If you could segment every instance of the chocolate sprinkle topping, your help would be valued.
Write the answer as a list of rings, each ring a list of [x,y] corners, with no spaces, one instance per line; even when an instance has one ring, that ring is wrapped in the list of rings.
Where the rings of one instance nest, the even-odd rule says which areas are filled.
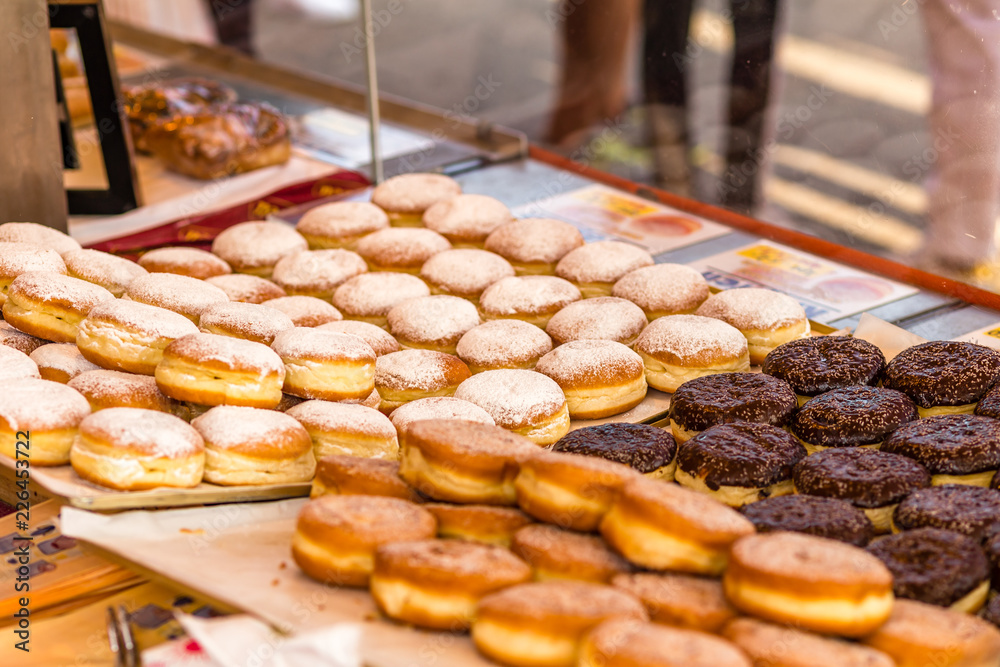
[[[984,608],[980,615],[986,621],[1000,628],[1000,595],[995,595]]]
[[[797,492],[812,495],[844,499],[861,508],[879,508],[896,503],[915,490],[930,486],[930,474],[921,465],[903,456],[865,448],[842,448],[826,450],[812,455],[797,464],[793,472],[793,480]]]
[[[750,423],[735,423],[712,426],[678,447],[678,468],[694,476],[703,478],[709,489],[717,490],[722,486],[734,486],[748,488],[766,487],[791,478],[793,466],[806,457],[806,449],[785,430],[768,424]]]
[[[983,542],[983,546],[992,568],[992,587],[1000,591],[1000,521],[986,529]],[[996,610],[1000,615],[1000,607]],[[995,597],[1000,600],[1000,595]]]
[[[757,373],[742,372],[715,374],[694,379],[682,384],[672,396],[669,417],[684,429],[701,431],[718,424],[741,422],[753,422],[782,426],[787,422],[797,405],[797,399],[794,392],[786,382],[770,376]]]
[[[901,531],[925,527],[941,528],[956,531],[977,540],[981,540],[990,527],[1000,523],[1000,491],[965,485],[942,485],[915,491],[900,503],[894,514],[893,522]]]
[[[644,474],[652,472],[672,462],[678,448],[672,435],[663,429],[643,424],[621,423],[611,423],[601,425],[582,428],[572,431],[550,447],[554,451],[598,457],[629,466]]]
[[[882,446],[883,451],[903,455],[918,461],[933,474],[965,475],[997,469],[1000,465],[1000,421],[985,417],[963,414],[926,417],[902,426],[886,439]]]
[[[974,415],[989,417],[995,419],[1000,419],[1000,383],[997,383],[980,399],[974,411]]]
[[[932,528],[923,528],[877,539],[866,549],[881,560],[893,574],[895,596],[941,606],[949,606],[968,594],[988,577],[989,565],[986,557],[975,541],[964,535],[951,531]]]
[[[971,343],[951,341],[934,341],[911,347],[903,351],[887,364],[883,379],[884,386],[902,391],[908,395],[921,407],[964,405],[977,402],[996,382],[1000,373],[1000,353],[983,346]]]
[[[815,336],[787,342],[772,350],[764,359],[762,372],[788,382],[797,394],[805,396],[815,396],[834,389],[855,385],[877,385],[886,365],[885,357],[879,348],[864,340],[846,336]]]
[[[863,386],[852,386],[833,390],[820,395],[809,401],[794,414],[790,422],[790,429],[797,437],[813,445],[828,447],[847,447],[880,443],[891,433],[904,424],[917,419],[918,415],[916,405],[904,394],[896,390]]]
[[[837,540],[864,547],[874,536],[874,528],[868,517],[860,510],[848,502],[839,499],[798,494],[765,499],[739,508],[740,512],[754,524],[758,532],[793,531]]]

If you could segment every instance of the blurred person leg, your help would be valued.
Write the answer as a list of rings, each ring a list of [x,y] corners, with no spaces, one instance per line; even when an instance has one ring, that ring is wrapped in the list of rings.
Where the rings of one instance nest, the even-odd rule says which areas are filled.
[[[994,239],[996,217],[1000,211],[1000,21],[997,17],[1000,5],[996,0],[926,0],[921,6],[927,33],[933,92],[928,124],[932,139],[926,155],[935,157],[928,183],[928,224],[922,258],[928,269],[959,272],[967,279],[988,278],[974,275],[975,270],[993,259],[996,250]]]
[[[720,179],[720,201],[722,205],[748,215],[756,205],[757,182],[761,175],[764,129],[771,86],[771,73],[778,0],[732,0],[734,42],[731,67],[731,83],[728,104],[728,131],[725,150],[725,170]]]
[[[656,185],[682,196],[691,196],[691,174],[688,162],[689,132],[687,117],[688,91],[688,63],[699,53],[698,46],[688,42],[693,0],[644,0],[643,84],[654,163]]]
[[[253,0],[203,0],[209,7],[218,38],[221,44],[228,46],[248,55],[255,55],[252,40],[252,12]]]
[[[548,142],[564,148],[571,148],[580,140],[585,132],[602,121],[619,116],[626,108],[627,83],[625,73],[631,34],[638,17],[639,0],[560,0],[557,10],[548,15],[561,22],[563,65],[557,103],[547,135]]]

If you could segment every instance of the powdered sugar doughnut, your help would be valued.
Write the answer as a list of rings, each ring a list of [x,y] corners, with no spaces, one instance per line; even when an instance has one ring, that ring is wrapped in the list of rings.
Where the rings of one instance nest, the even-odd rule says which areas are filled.
[[[125,298],[138,302],[167,309],[183,315],[197,325],[201,312],[212,305],[229,301],[228,295],[220,289],[200,280],[186,276],[166,273],[152,273],[133,280],[126,291]]]
[[[306,212],[297,223],[296,229],[307,241],[311,249],[340,248],[352,249],[355,243],[363,236],[389,227],[389,218],[383,210],[369,202],[334,202],[318,206]]]
[[[316,329],[351,335],[359,337],[371,346],[378,357],[393,352],[397,352],[401,349],[397,340],[384,329],[375,325],[363,321],[349,320],[342,320],[321,325]]]
[[[81,249],[67,252],[62,256],[69,275],[102,286],[117,297],[121,297],[130,283],[137,277],[147,273],[146,269],[136,263],[129,260],[112,254],[90,249]]]
[[[709,297],[696,311],[697,315],[719,319],[739,329],[748,340],[751,364],[760,365],[770,351],[783,343],[810,335],[810,326],[803,307],[792,297],[772,290],[760,288],[739,288],[722,291]]]
[[[112,370],[100,369],[83,372],[71,379],[67,384],[85,397],[94,411],[115,407],[124,407],[139,408],[174,414],[179,410],[180,406],[172,399],[168,397],[159,390],[154,377],[147,375],[140,375]]]
[[[260,277],[247,274],[238,274],[234,273],[207,278],[205,282],[218,288],[225,292],[231,301],[259,304],[272,299],[277,299],[288,295],[283,289],[271,281]]]
[[[0,242],[12,242],[33,244],[54,250],[60,255],[73,250],[77,250],[81,248],[80,244],[65,233],[47,226],[31,222],[9,222],[0,225]]]
[[[402,434],[410,424],[418,421],[429,420],[439,421],[444,420],[469,421],[492,425],[496,425],[493,418],[484,410],[471,402],[447,396],[418,399],[405,404],[394,410],[389,417],[398,434]]]
[[[175,399],[210,406],[226,404],[252,407],[275,408],[281,400],[285,369],[280,357],[266,345],[256,342],[212,334],[196,333],[176,339],[164,349],[162,359],[154,371],[157,384],[163,393]]]
[[[382,399],[379,409],[386,415],[405,403],[422,398],[454,395],[457,387],[471,375],[466,365],[455,356],[436,351],[413,349],[393,353],[379,357],[376,365],[375,384]]]
[[[55,272],[30,272],[19,275],[9,286],[7,298],[3,305],[4,320],[22,332],[44,339],[59,342],[73,342],[76,338],[78,325],[92,308],[103,302],[115,300],[114,295],[98,285]]]
[[[20,274],[35,271],[50,272],[66,274],[67,270],[63,259],[55,250],[25,243],[16,243],[0,242],[0,307],[5,302],[10,283]]]
[[[717,373],[749,371],[750,359],[745,337],[735,328],[722,321],[696,315],[675,315],[656,319],[647,326],[635,343],[634,349],[642,357],[646,370],[646,378],[649,385],[662,391],[673,392],[683,383],[694,378]]]
[[[105,409],[90,415],[80,423],[79,436],[74,443],[70,453],[71,464],[78,475],[89,482],[118,490],[144,490],[163,486],[187,488],[197,486],[202,480],[205,456],[203,439],[193,427],[176,417],[156,411],[123,407]]]
[[[645,313],[649,321],[668,315],[683,314],[692,314],[710,295],[709,287],[703,276],[696,270],[688,266],[676,264],[658,264],[640,268],[626,274],[615,283],[612,289],[612,296],[626,299],[638,305]]]
[[[495,198],[477,194],[461,194],[454,197],[436,202],[425,211],[422,218],[424,226],[441,234],[457,247],[470,247],[481,248],[488,235],[498,227],[512,220],[513,216],[508,207]]]
[[[377,410],[361,405],[312,400],[291,408],[286,414],[300,422],[312,439],[312,444],[317,461],[332,455],[345,455],[368,458],[398,460],[398,443],[395,429],[387,417]]]
[[[564,221],[547,218],[526,218],[507,223],[499,227],[488,236],[484,244],[485,249],[500,255],[509,261],[518,275],[545,274],[553,274],[560,259],[574,249],[584,245],[583,236],[577,228]]]
[[[596,297],[569,304],[554,315],[546,326],[546,331],[557,345],[576,340],[589,339],[609,340],[628,345],[633,344],[648,322],[641,308],[629,301],[614,297]]]
[[[375,351],[365,342],[356,336],[309,328],[298,327],[278,333],[272,344],[272,349],[281,357],[287,371],[284,388],[285,392],[302,398],[330,400],[361,399],[368,397],[375,386]]]
[[[40,374],[36,363],[29,358],[29,356],[18,350],[4,345],[0,345],[0,382],[11,382],[23,379],[40,379]]]
[[[429,259],[423,266],[420,273],[421,277],[431,288],[432,293],[453,295],[464,298],[478,306],[480,294],[488,287],[499,280],[516,275],[514,270],[508,261],[494,253],[476,249],[456,249],[442,252]]]
[[[455,197],[461,193],[461,187],[454,179],[440,174],[424,173],[400,174],[387,179],[373,189],[371,202],[386,212],[392,225],[396,227],[413,227],[420,226],[422,217],[425,211],[438,201]]]
[[[197,332],[197,328],[189,319],[178,313],[166,309],[128,300],[115,300],[97,305],[79,325],[76,342],[83,356],[93,363],[104,368],[148,375],[153,375],[167,345],[177,338]]]
[[[315,327],[323,324],[342,320],[343,316],[332,304],[317,298],[306,296],[288,296],[264,301],[262,305],[277,309],[288,315],[297,327]]]
[[[472,373],[508,368],[519,369],[533,369],[540,358],[553,349],[552,339],[541,329],[524,321],[512,319],[502,319],[489,321],[471,329],[462,336],[456,348],[457,355],[468,365]]]
[[[434,295],[407,300],[393,307],[387,314],[387,320],[389,331],[399,342],[402,348],[427,349],[454,354],[457,342],[465,332],[481,323],[476,307],[464,299],[445,295]]]
[[[237,273],[248,273],[262,277],[270,277],[273,267],[283,256],[307,249],[308,245],[305,239],[289,225],[277,222],[255,222],[251,221],[237,224],[226,229],[215,238],[211,248],[212,252],[227,262]]]
[[[231,302],[226,302],[211,306],[203,312],[200,318],[199,327],[202,332],[234,337],[270,345],[276,335],[280,332],[295,326],[290,317],[279,310],[258,304]]]
[[[616,241],[602,241],[587,244],[570,252],[559,261],[555,271],[556,275],[572,282],[580,289],[585,298],[610,295],[614,283],[628,273],[637,269],[655,264],[653,258],[647,251],[632,244]]]
[[[86,400],[79,392],[60,383],[36,379],[23,379],[9,385],[4,399],[0,404],[0,453],[13,459],[30,457],[30,464],[45,466],[69,463],[70,448],[77,433],[77,429],[82,420],[90,414],[90,407]],[[17,455],[17,441],[30,443],[28,452],[21,444],[21,456]]]
[[[52,343],[40,347],[31,353],[30,357],[37,365],[42,379],[48,380],[65,384],[81,373],[101,368],[84,358],[75,343]]]
[[[337,287],[347,280],[368,270],[365,262],[359,254],[343,249],[323,249],[302,251],[284,256],[274,267],[272,280],[290,295],[310,296],[330,301]]]
[[[362,399],[346,399],[335,402],[346,404],[361,405],[369,408],[379,410],[381,403],[381,397],[377,389],[373,389],[370,395]]]
[[[565,394],[570,417],[577,419],[596,419],[626,412],[640,403],[646,397],[647,389],[642,358],[624,345],[610,340],[574,340],[561,345],[541,358],[536,366],[535,370],[553,379]]]
[[[16,329],[5,321],[0,320],[0,345],[11,347],[25,354],[29,355],[36,349],[49,343],[49,341],[27,334]]]
[[[519,319],[544,329],[553,315],[566,306],[582,298],[580,290],[571,283],[563,279],[552,276],[529,275],[505,278],[488,287],[480,297],[480,308],[485,319],[489,320],[509,318]]]
[[[216,406],[190,423],[204,439],[205,455],[204,481],[221,485],[245,485],[290,484],[310,481],[314,475],[316,466],[311,439],[305,429],[293,418],[277,411],[235,406]]]
[[[451,245],[445,237],[429,229],[417,228],[389,228],[370,234],[358,241],[356,251],[366,260],[371,271],[394,271],[418,274],[422,265],[435,254],[451,249]]]
[[[333,303],[348,318],[365,322],[381,327],[387,327],[386,315],[392,307],[405,300],[430,295],[430,290],[425,282],[410,274],[391,272],[376,272],[358,275],[346,281],[337,288],[333,296]]]
[[[455,393],[455,397],[474,403],[491,415],[497,425],[527,438],[538,445],[548,445],[555,442],[569,431],[570,420],[566,398],[558,384],[550,378],[534,371],[511,369],[484,371],[463,382]]]
[[[151,273],[167,273],[181,275],[203,280],[210,277],[228,274],[232,273],[232,269],[228,263],[219,257],[207,251],[189,247],[166,247],[148,251],[141,256],[138,261],[139,265]]]

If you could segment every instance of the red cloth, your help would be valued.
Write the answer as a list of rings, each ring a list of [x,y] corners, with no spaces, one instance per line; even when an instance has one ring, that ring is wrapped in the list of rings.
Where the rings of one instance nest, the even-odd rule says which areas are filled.
[[[348,171],[338,171],[321,178],[294,184],[268,194],[260,198],[222,210],[169,222],[154,228],[88,246],[95,249],[134,259],[143,252],[154,248],[166,246],[188,246],[208,249],[213,239],[226,228],[245,221],[262,220],[274,212],[340,194],[346,194],[369,186],[370,182],[363,175]]]

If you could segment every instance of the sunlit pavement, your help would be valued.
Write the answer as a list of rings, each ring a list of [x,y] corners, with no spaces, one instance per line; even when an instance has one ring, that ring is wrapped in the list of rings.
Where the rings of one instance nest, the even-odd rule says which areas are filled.
[[[930,95],[922,22],[914,4],[888,0],[860,1],[797,0],[785,3],[772,112],[773,143],[768,144],[769,165],[764,166],[766,205],[756,212],[759,217],[897,259],[909,257],[921,241],[926,203],[923,181],[933,168],[936,153],[924,119]],[[375,0],[380,84],[384,91],[467,116],[483,118],[525,131],[534,142],[543,135],[559,74],[559,3],[547,0],[509,0],[493,3],[470,3],[463,0]],[[263,58],[361,84],[365,78],[361,53],[364,37],[358,24],[326,21],[282,8],[282,0],[263,0],[257,14],[257,45]],[[732,37],[722,0],[707,0],[694,19],[691,39],[698,55],[693,62],[696,89],[690,114],[695,128],[690,158],[703,176],[710,175],[718,163],[728,54]],[[595,165],[639,181],[652,178],[635,63],[630,69],[635,107],[617,122],[624,131],[595,157]],[[481,76],[497,83],[489,96],[474,95]],[[995,282],[999,267],[988,266],[976,273]],[[711,188],[700,188],[700,197],[711,200]]]

